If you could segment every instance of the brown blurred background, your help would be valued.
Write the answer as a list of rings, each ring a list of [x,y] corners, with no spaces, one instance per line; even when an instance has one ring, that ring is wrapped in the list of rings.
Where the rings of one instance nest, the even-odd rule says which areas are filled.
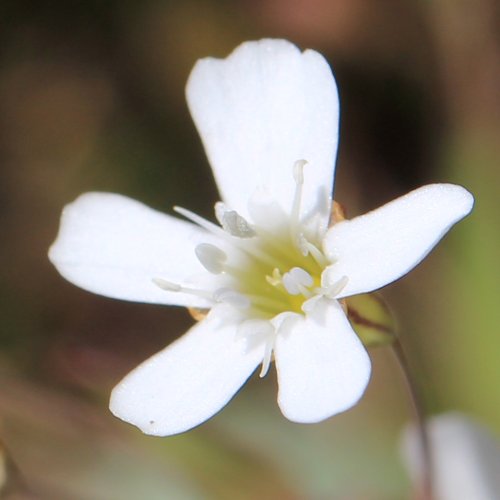
[[[277,409],[275,374],[261,381],[253,378],[231,404],[211,421],[188,433],[167,439],[151,438],[111,417],[106,406],[110,389],[128,370],[184,332],[193,322],[185,310],[113,301],[81,291],[63,280],[47,260],[47,250],[56,235],[61,208],[84,190],[117,191],[169,212],[175,203],[210,217],[217,194],[204,153],[184,102],[184,85],[195,60],[208,55],[224,57],[242,40],[282,36],[305,48],[314,48],[328,57],[337,79],[341,98],[341,137],[336,183],[336,199],[347,206],[349,215],[356,215],[428,182],[453,182],[465,185],[476,197],[475,209],[419,268],[384,293],[398,317],[403,341],[430,413],[459,409],[500,433],[500,351],[498,291],[500,104],[500,5],[493,0],[379,0],[311,0],[61,1],[5,0],[0,3],[0,314],[0,438],[4,443],[8,462],[5,498],[41,498],[53,500],[212,499],[408,499],[410,485],[399,459],[399,434],[409,419],[408,403],[398,369],[388,349],[372,350],[374,366],[371,384],[362,402],[349,412],[318,425],[302,426],[287,422]]]

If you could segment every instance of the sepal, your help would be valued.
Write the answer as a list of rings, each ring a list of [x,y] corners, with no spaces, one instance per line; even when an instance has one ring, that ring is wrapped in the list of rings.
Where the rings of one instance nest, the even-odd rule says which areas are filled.
[[[358,336],[365,347],[376,347],[391,344],[396,338],[396,324],[390,309],[378,293],[369,293],[349,297],[344,300],[347,311],[347,315],[352,326]]]

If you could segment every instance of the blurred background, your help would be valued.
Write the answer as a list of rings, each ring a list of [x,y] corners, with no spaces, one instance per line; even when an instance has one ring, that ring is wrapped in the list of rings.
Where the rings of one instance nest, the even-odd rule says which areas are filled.
[[[318,425],[302,426],[287,421],[278,411],[274,370],[263,380],[253,377],[225,410],[201,427],[173,438],[151,438],[111,416],[106,405],[111,388],[133,367],[183,333],[193,322],[186,310],[114,301],[85,292],[64,281],[49,263],[46,251],[56,235],[62,207],[87,189],[123,193],[169,213],[175,203],[211,218],[217,194],[208,164],[185,103],[184,85],[195,60],[208,55],[224,57],[243,40],[280,36],[324,54],[336,74],[341,96],[341,135],[335,195],[353,217],[425,183],[452,182],[466,186],[476,197],[475,209],[412,274],[383,292],[398,318],[401,337],[430,414],[459,409],[500,433],[500,350],[498,293],[500,113],[499,4],[494,0],[457,1],[447,0],[241,0],[55,1],[3,0],[0,4],[0,312],[0,438],[8,477],[4,498],[40,498],[53,500],[212,499],[409,499],[410,485],[399,454],[400,433],[411,417],[401,375],[388,348],[372,349],[373,377],[364,399],[354,409]]]

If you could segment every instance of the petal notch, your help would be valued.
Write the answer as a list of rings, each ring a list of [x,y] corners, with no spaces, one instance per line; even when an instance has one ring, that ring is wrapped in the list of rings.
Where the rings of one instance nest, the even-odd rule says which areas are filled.
[[[258,42],[244,42],[225,60],[209,58],[198,61],[191,73],[186,90],[189,107],[203,142],[223,200],[244,217],[248,216],[247,202],[258,187],[268,190],[288,213],[292,207],[294,191],[293,165],[298,160],[305,159],[308,163],[305,172],[302,206],[304,214],[320,208],[326,224],[333,181],[334,166],[338,136],[338,97],[334,79],[326,60],[315,51],[307,50],[303,53],[295,46],[287,41],[266,39]]]

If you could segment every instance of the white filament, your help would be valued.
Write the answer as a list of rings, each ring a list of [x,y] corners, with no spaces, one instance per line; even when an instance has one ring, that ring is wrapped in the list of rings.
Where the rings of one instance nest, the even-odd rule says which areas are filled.
[[[329,298],[334,299],[340,294],[347,284],[349,280],[347,276],[342,276],[341,278],[325,287],[318,289],[318,292],[325,296]]]
[[[238,309],[245,309],[250,307],[250,301],[248,297],[232,289],[228,288],[219,288],[213,295],[214,300],[217,302],[221,302],[229,304]]]
[[[247,349],[250,350],[264,343],[264,350],[261,370],[259,374],[261,378],[265,376],[269,369],[272,359],[276,335],[276,329],[273,324],[269,321],[257,319],[250,319],[240,324],[236,335],[236,339],[244,338],[247,343]]]
[[[302,192],[304,180],[303,170],[308,161],[304,160],[299,160],[294,163],[293,170],[293,175],[296,186],[292,205],[291,221],[291,225],[292,237],[295,237],[297,231],[299,226],[300,220],[300,210],[302,198]]]
[[[174,206],[172,209],[194,223],[219,237],[226,238],[227,234],[222,228],[198,215],[191,211],[182,207]]]
[[[258,377],[262,378],[266,375],[269,370],[270,364],[272,360],[272,358],[274,347],[274,340],[268,340],[265,344],[264,356],[263,358],[261,370]]]
[[[299,247],[301,251],[304,256],[311,255],[319,266],[323,268],[328,265],[328,261],[321,251],[313,244],[308,241],[302,234],[298,240]]]

